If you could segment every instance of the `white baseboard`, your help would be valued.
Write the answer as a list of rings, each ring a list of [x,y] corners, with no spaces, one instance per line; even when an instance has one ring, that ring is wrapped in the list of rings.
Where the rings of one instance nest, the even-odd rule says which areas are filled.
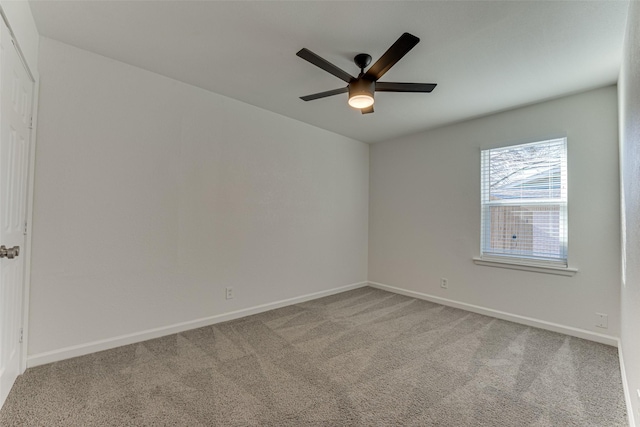
[[[636,427],[633,410],[632,403],[632,398],[631,391],[628,384],[623,356],[622,347],[621,343],[619,341],[618,346],[618,350],[620,367],[622,380],[623,389],[627,411],[629,427]]]
[[[561,333],[613,346],[618,346],[618,339],[615,337],[532,318],[504,312],[422,293],[375,282],[361,282],[314,293],[226,313],[133,333],[50,351],[27,356],[27,367],[32,367],[139,342],[239,318],[335,294],[369,285],[376,288],[465,310],[513,322]]]
[[[565,334],[613,346],[618,346],[618,338],[616,337],[577,328],[562,325],[538,319],[527,317],[461,302],[418,292],[404,289],[376,282],[368,282],[369,286],[380,289],[424,300],[489,316],[504,320]]]
[[[185,331],[215,324],[303,302],[367,286],[369,282],[361,282],[314,293],[256,306],[231,312],[193,320],[115,337],[31,355],[27,356],[27,367],[33,367],[114,348]]]

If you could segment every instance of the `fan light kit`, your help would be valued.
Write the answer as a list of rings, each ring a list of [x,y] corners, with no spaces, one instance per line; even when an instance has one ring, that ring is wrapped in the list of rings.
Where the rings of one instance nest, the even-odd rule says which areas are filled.
[[[371,62],[371,56],[363,53],[354,56],[354,63],[361,69],[357,78],[346,72],[305,48],[297,52],[298,56],[348,83],[345,87],[301,97],[304,102],[348,92],[349,96],[348,103],[351,107],[361,110],[362,114],[373,113],[374,95],[375,91],[430,93],[437,85],[432,83],[401,83],[381,82],[377,81],[419,42],[419,38],[408,33],[404,33],[382,56],[367,72],[363,71]]]
[[[373,105],[374,101],[373,94],[361,94],[357,95],[351,95],[347,103],[352,107],[357,109],[361,109],[369,107]]]
[[[349,97],[348,104],[352,107],[359,109],[370,107],[374,104],[374,100],[375,82],[362,79],[356,81],[349,85]]]

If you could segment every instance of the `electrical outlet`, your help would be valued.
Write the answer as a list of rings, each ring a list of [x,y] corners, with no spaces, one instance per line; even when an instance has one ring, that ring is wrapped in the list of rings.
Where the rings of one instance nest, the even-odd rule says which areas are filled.
[[[596,322],[595,326],[601,328],[607,329],[608,327],[608,315],[606,314],[600,313],[596,313]]]
[[[226,290],[226,299],[232,299],[234,298],[234,294],[233,289],[232,287],[227,287]]]
[[[440,280],[440,284],[441,288],[447,289],[448,287],[448,279],[444,278],[441,278]]]

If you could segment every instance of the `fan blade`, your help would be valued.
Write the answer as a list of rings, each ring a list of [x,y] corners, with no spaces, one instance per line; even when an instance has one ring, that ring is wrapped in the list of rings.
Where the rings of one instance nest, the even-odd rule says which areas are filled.
[[[408,33],[404,33],[382,56],[365,74],[366,77],[375,81],[379,79],[421,40],[419,38]]]
[[[433,91],[437,84],[415,83],[403,83],[381,82],[376,82],[375,89],[376,91],[385,92],[413,92],[428,93]]]
[[[335,95],[348,92],[348,86],[346,87],[332,90],[313,94],[301,97],[299,98],[305,101],[308,101]]]
[[[370,107],[365,108],[361,109],[361,113],[363,114],[367,114],[372,113],[374,112],[374,108],[372,104]]]
[[[300,57],[335,76],[348,83],[356,78],[334,65],[307,49],[303,47],[296,55]]]

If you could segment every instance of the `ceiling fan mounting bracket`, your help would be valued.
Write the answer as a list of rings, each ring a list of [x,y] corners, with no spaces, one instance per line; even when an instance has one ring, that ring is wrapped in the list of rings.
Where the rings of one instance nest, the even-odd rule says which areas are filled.
[[[360,53],[355,56],[354,59],[355,64],[360,68],[361,72],[371,63],[372,57],[369,55],[364,53]]]

